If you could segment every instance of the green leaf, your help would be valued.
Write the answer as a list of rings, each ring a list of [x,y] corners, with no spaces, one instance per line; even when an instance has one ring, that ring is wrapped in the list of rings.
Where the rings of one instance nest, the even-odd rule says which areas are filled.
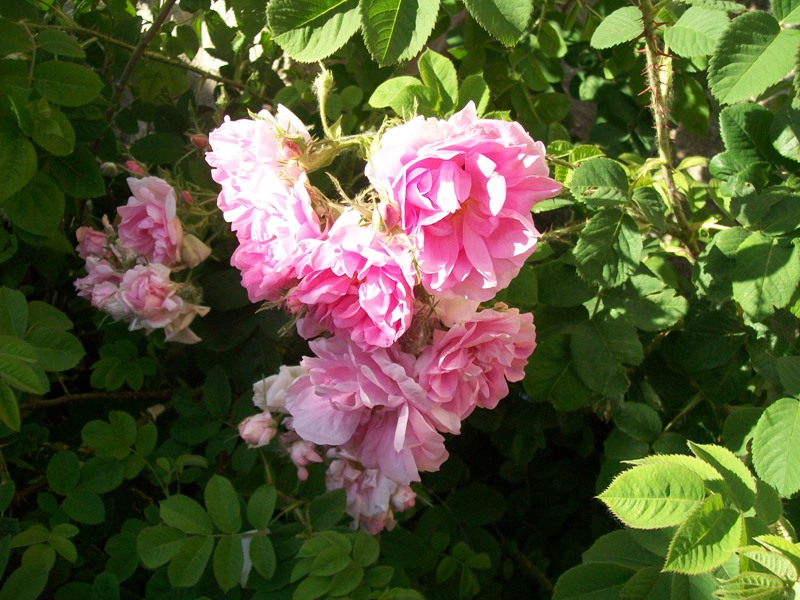
[[[176,587],[192,587],[198,582],[203,574],[214,549],[214,539],[209,537],[193,537],[185,539],[170,562],[168,569],[169,584]]]
[[[137,537],[137,553],[143,565],[149,569],[155,569],[169,562],[181,547],[186,535],[174,528],[161,526],[143,528]]]
[[[119,434],[112,425],[104,421],[94,420],[86,424],[81,431],[82,441],[88,446],[94,448],[96,455],[102,458],[110,458],[118,460],[122,460],[126,458],[130,452],[130,448],[126,441]]]
[[[732,508],[725,508],[720,493],[709,496],[699,509],[695,512],[680,526],[672,539],[663,570],[686,574],[698,574],[708,572],[721,565],[730,558],[739,545],[744,521],[742,514]]]
[[[380,552],[380,546],[376,538],[362,531],[358,531],[355,536],[352,554],[354,563],[361,567],[367,567],[373,564],[378,559]]]
[[[49,101],[55,104],[72,107],[78,107],[89,103],[98,96],[103,87],[103,82],[95,71],[71,62],[50,60],[42,62],[35,67],[33,84],[36,91]]]
[[[227,478],[214,474],[205,487],[204,497],[208,513],[216,526],[224,533],[236,533],[240,530],[242,522],[239,498],[233,486]],[[197,532],[186,531],[190,533],[201,533]]]
[[[123,480],[123,468],[121,463],[117,460],[106,458],[99,458],[95,457],[87,461],[83,466],[81,470],[79,487],[83,490],[99,494],[107,493],[122,484]]]
[[[203,401],[210,415],[219,419],[224,419],[228,414],[231,404],[231,389],[229,381],[224,369],[219,366],[214,366],[208,373],[205,380],[203,388]]]
[[[160,515],[166,524],[189,534],[210,535],[213,531],[212,522],[208,514],[199,503],[185,495],[175,494],[160,502]]]
[[[635,571],[615,564],[599,562],[579,565],[568,570],[561,575],[555,585],[552,600],[605,600],[619,597],[619,593],[626,582],[634,575]]]
[[[617,427],[632,438],[642,441],[651,442],[655,441],[661,433],[662,429],[662,423],[657,411],[644,403],[638,402],[624,402],[619,408],[618,412],[614,416],[614,421]]]
[[[18,24],[10,20],[4,19],[0,19],[0,57],[12,54],[29,52],[31,49],[31,44],[24,28]]]
[[[61,536],[53,535],[49,541],[50,546],[60,555],[66,560],[70,562],[75,563],[77,559],[77,550],[74,544],[69,540]]]
[[[568,184],[569,189],[577,199],[583,201],[587,206],[596,208],[623,204],[628,202],[628,181],[626,172],[618,162],[604,157],[598,157],[581,162],[573,172]]]
[[[448,503],[454,515],[464,522],[468,520],[475,525],[482,526],[497,522],[504,516],[507,506],[505,499],[498,490],[483,483],[471,483],[466,486],[455,491],[448,499]]]
[[[565,335],[548,337],[539,343],[526,368],[526,375],[523,383],[526,392],[531,398],[548,401],[561,411],[575,410],[589,404],[591,397],[591,391],[583,382],[575,369],[570,350],[570,337]]]
[[[364,576],[364,569],[352,562],[348,566],[348,567],[334,575],[331,579],[331,584],[329,592],[332,597],[339,597],[348,594],[359,586],[363,580]]]
[[[74,452],[68,451],[63,451],[54,454],[48,463],[46,474],[48,483],[51,489],[55,492],[62,495],[66,495],[73,491],[77,486],[81,471],[81,466],[78,457]]]
[[[346,495],[344,489],[335,489],[315,498],[311,502],[309,506],[309,515],[312,527],[315,531],[329,529],[333,528],[343,517],[346,509]]]
[[[241,539],[237,536],[224,536],[219,539],[213,554],[213,571],[217,582],[222,590],[226,592],[236,586],[241,575],[244,562],[244,559]]]
[[[40,366],[46,371],[53,372],[66,371],[76,366],[85,354],[84,349],[79,339],[70,333],[51,328],[37,327],[26,336],[25,340],[33,346]]]
[[[291,600],[313,600],[325,596],[330,590],[332,582],[330,578],[326,577],[321,577],[309,576],[304,579],[296,589]]]
[[[713,51],[717,42],[729,23],[727,15],[723,12],[697,7],[690,7],[674,24],[665,31],[664,39],[670,50],[683,57],[687,58],[710,55]]]
[[[47,164],[49,170],[56,179],[64,192],[76,198],[94,198],[105,194],[105,184],[96,161],[94,157],[88,149],[79,144],[69,156],[61,157],[53,157]]]
[[[591,46],[598,49],[605,49],[634,40],[643,33],[642,12],[636,7],[624,7],[618,9],[603,19],[594,32],[591,39]]]
[[[775,116],[767,109],[757,104],[751,103],[727,107],[720,112],[720,133],[729,155],[738,169],[744,169],[752,163],[761,161],[770,162],[777,158],[770,136],[770,131]]]
[[[5,200],[3,207],[12,223],[26,232],[45,237],[50,237],[56,233],[64,215],[65,203],[64,195],[54,179],[39,170],[24,188]]]
[[[11,538],[10,545],[11,548],[16,548],[25,547],[45,542],[50,536],[50,532],[47,528],[40,524],[34,524],[23,531],[15,535]]]
[[[465,0],[464,3],[471,16],[491,35],[507,46],[513,46],[527,29],[533,10],[533,0]]]
[[[75,147],[76,135],[71,123],[61,110],[51,107],[50,114],[47,118],[42,118],[34,120],[34,128],[32,138],[35,143],[55,156],[66,156],[72,153]]]
[[[432,109],[435,102],[434,92],[423,84],[419,79],[409,76],[401,76],[386,80],[378,86],[370,97],[368,103],[374,108],[382,108],[389,107],[401,116],[409,118],[418,111],[425,113]]]
[[[782,356],[777,359],[777,366],[779,378],[781,383],[788,394],[796,395],[800,394],[800,356]]]
[[[332,54],[346,43],[358,29],[361,24],[358,11],[358,0],[273,0],[267,7],[268,24],[274,40],[293,58],[302,62],[312,62],[324,59]]]
[[[16,487],[13,481],[8,481],[0,484],[0,512],[5,512],[9,507],[14,497]],[[0,576],[2,576],[2,565],[0,565]]]
[[[277,489],[272,485],[266,484],[259,487],[252,495],[247,504],[246,512],[249,523],[256,529],[263,530],[268,528],[273,515],[277,499]]]
[[[470,102],[475,103],[476,111],[479,116],[484,114],[488,105],[490,98],[490,93],[489,88],[481,74],[473,74],[466,77],[461,84],[458,93],[458,100],[456,109],[462,109]]]
[[[49,388],[49,383],[43,371],[35,362],[35,351],[27,342],[11,336],[0,335],[0,380],[4,380],[8,385],[23,391],[35,394],[45,394]]]
[[[421,49],[433,30],[439,10],[439,0],[432,0],[428,2],[420,2],[416,0],[378,0],[370,2],[360,2],[362,29],[365,43],[374,60],[382,66],[413,58]]]
[[[71,491],[62,504],[62,508],[70,518],[80,523],[89,524],[98,524],[103,522],[106,518],[105,507],[100,497],[95,493],[79,489]]]
[[[736,264],[733,274],[733,297],[752,320],[762,320],[773,314],[774,310],[788,306],[800,281],[800,258],[796,247],[787,245],[782,240],[770,238],[759,232],[754,232],[737,248]]]
[[[133,143],[130,148],[131,154],[138,160],[145,163],[156,164],[171,164],[177,162],[185,152],[184,141],[180,136],[172,133],[153,133],[140,138]]]
[[[346,550],[338,546],[333,546],[323,550],[315,557],[311,567],[310,574],[314,576],[332,576],[348,567],[352,562],[351,558]]]
[[[618,210],[606,209],[592,216],[582,231],[573,252],[577,265],[578,272],[586,281],[598,284],[604,287],[612,288],[622,284],[631,276],[638,266],[642,250],[642,239],[636,224],[630,216]]]
[[[13,390],[0,378],[0,422],[13,431],[19,431],[21,426],[21,419],[18,402]]]
[[[0,203],[22,189],[33,177],[37,170],[37,162],[36,151],[32,143],[25,137],[21,133],[14,123],[6,119],[0,119]]]
[[[661,279],[648,275],[635,275],[622,286],[605,291],[602,298],[603,306],[611,311],[612,315],[617,315],[629,321],[639,329],[646,331],[662,331],[674,325],[685,316],[688,310],[688,303],[686,299],[676,293],[674,289],[666,285]]]
[[[6,335],[18,337],[23,337],[26,329],[29,317],[29,307],[24,295],[18,290],[2,286],[0,289],[0,335]],[[31,355],[28,360],[35,360],[35,355]]]
[[[731,494],[730,498],[740,510],[746,511],[753,507],[756,495],[756,482],[749,470],[731,451],[721,446],[708,444],[696,444],[690,441],[689,446],[695,455],[713,467],[721,474]]]
[[[748,11],[734,19],[721,36],[709,63],[708,74],[711,93],[723,104],[731,104],[759,95],[770,86],[778,82],[792,69],[795,54],[800,37],[800,31],[781,28],[776,19],[764,11]]]
[[[778,553],[772,552],[757,546],[747,546],[738,549],[739,556],[745,558],[752,563],[762,566],[768,571],[776,575],[785,581],[795,581],[799,578],[797,570],[790,559]]]
[[[625,392],[629,384],[623,363],[637,365],[643,360],[643,350],[635,329],[632,324],[625,320],[611,317],[607,314],[600,314],[590,321],[584,321],[576,326],[570,340],[571,353],[577,373],[589,387],[607,396],[616,396]]]
[[[53,29],[44,29],[39,32],[36,37],[36,41],[39,47],[52,54],[65,57],[83,59],[85,58],[85,53],[80,45],[64,31]]]
[[[768,534],[766,535],[755,536],[755,540],[767,548],[774,550],[790,560],[796,569],[800,572],[800,545],[791,542],[779,536]]]
[[[777,490],[782,497],[788,498],[800,489],[800,402],[791,398],[783,398],[770,405],[761,416],[753,433],[752,451],[753,463],[758,476]]]
[[[654,454],[643,458],[627,461],[626,462],[636,465],[657,465],[661,464],[676,465],[687,468],[706,481],[719,481],[723,479],[721,474],[709,464],[695,457],[683,454]]]
[[[701,504],[705,496],[705,487],[702,479],[690,469],[676,464],[666,465],[647,464],[637,466],[618,475],[603,493],[598,496],[621,521],[631,527],[643,529],[657,529],[680,524]]]
[[[631,530],[615,530],[600,537],[593,543],[591,547],[582,554],[582,563],[610,563],[632,569],[639,569],[646,566],[653,566],[660,567],[663,563],[663,557],[644,547],[636,541],[631,534]]]
[[[253,566],[260,575],[268,580],[274,576],[277,565],[277,560],[273,544],[268,536],[255,536],[250,540],[249,551],[249,556]]]
[[[43,591],[47,583],[49,572],[45,564],[34,562],[33,563],[23,564],[9,575],[0,589],[0,600],[34,600],[38,598]]]
[[[442,55],[428,49],[419,57],[417,64],[423,83],[429,88],[435,91],[442,104],[441,111],[447,111],[453,108],[458,100],[458,81],[456,71],[451,61]]]
[[[796,0],[771,0],[772,9],[775,16],[782,24],[800,24],[800,3]]]

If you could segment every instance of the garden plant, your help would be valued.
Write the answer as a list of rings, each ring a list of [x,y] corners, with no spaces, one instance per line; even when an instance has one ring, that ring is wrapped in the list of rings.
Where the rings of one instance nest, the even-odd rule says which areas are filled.
[[[800,593],[800,328],[800,0],[745,3],[717,0],[0,0],[0,600],[348,599],[790,600]]]

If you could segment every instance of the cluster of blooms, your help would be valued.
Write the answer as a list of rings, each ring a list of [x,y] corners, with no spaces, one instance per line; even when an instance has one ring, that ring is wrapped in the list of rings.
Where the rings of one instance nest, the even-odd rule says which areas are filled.
[[[477,407],[492,408],[508,393],[508,381],[519,381],[535,344],[533,317],[501,304],[479,307],[511,282],[535,248],[538,236],[530,211],[535,203],[559,193],[560,185],[549,177],[542,144],[531,139],[519,124],[478,117],[472,104],[446,120],[419,117],[384,131],[373,148],[365,172],[372,187],[361,200],[334,204],[308,183],[308,168],[327,161],[319,157],[331,147],[313,140],[305,126],[283,106],[274,117],[264,110],[253,119],[226,121],[209,135],[212,175],[222,188],[217,202],[240,242],[232,258],[252,301],[280,303],[297,318],[297,331],[308,340],[314,355],[256,384],[253,401],[262,412],[240,424],[240,435],[253,447],[265,445],[276,436],[304,479],[309,462],[327,462],[327,487],[345,489],[353,522],[373,533],[394,524],[393,514],[413,506],[415,494],[409,486],[425,471],[436,471],[447,458],[443,434],[458,434],[461,422]]]
[[[157,176],[127,179],[132,194],[126,205],[117,209],[119,219],[116,230],[104,215],[102,231],[87,227],[77,229],[77,253],[85,262],[86,276],[74,281],[79,295],[89,300],[93,306],[109,314],[113,319],[128,322],[130,330],[143,329],[148,333],[156,329],[165,329],[166,340],[188,344],[195,343],[200,340],[189,328],[195,317],[205,315],[209,309],[194,302],[199,294],[194,286],[172,280],[171,275],[175,272],[194,267],[208,257],[211,249],[194,235],[185,233],[177,212],[177,200],[174,188]]]

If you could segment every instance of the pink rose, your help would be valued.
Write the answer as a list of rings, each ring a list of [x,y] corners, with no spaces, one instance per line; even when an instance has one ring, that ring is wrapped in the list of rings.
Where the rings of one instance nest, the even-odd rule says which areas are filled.
[[[402,245],[377,233],[371,226],[360,224],[360,215],[354,210],[347,210],[339,217],[330,230],[328,239],[315,247],[297,269],[301,280],[292,292],[291,306],[304,305],[307,311],[298,322],[298,333],[307,338],[317,335],[324,329],[331,331],[346,330],[357,343],[388,348],[405,332],[411,322],[414,296],[415,272],[410,251]]]
[[[133,194],[129,199],[127,205],[116,209],[121,218],[118,229],[120,245],[133,251],[150,262],[163,264],[169,266],[179,259],[179,251],[183,237],[183,229],[176,213],[176,195],[174,189],[165,181],[157,177],[145,177],[140,179],[128,178],[127,182]]]
[[[182,314],[184,310],[184,301],[178,294],[179,286],[170,280],[170,269],[159,263],[152,263],[148,265],[136,265],[125,273],[119,286],[120,299],[133,315],[130,326],[131,330],[145,328],[148,333],[157,328],[163,328]]]
[[[183,300],[182,306],[169,323],[164,326],[165,336],[165,341],[187,344],[194,344],[202,341],[189,327],[197,316],[205,316],[210,311],[209,307],[197,305]]]
[[[308,373],[299,377],[287,390],[285,407],[292,416],[293,428],[302,439],[318,444],[340,446],[368,468],[377,468],[393,480],[405,484],[419,480],[419,471],[436,470],[447,457],[442,436],[437,433],[424,414],[430,403],[425,392],[410,375],[415,358],[394,347],[365,350],[345,334],[329,338],[319,338],[309,343],[317,357],[305,357],[301,363]]]
[[[290,459],[297,469],[297,476],[300,481],[305,481],[308,477],[308,464],[324,462],[322,458],[317,451],[316,447],[313,443],[300,439],[294,434],[295,439],[287,447]]]
[[[86,257],[85,266],[87,273],[85,277],[77,279],[74,283],[80,297],[88,299],[95,308],[105,311],[115,320],[124,319],[129,313],[128,309],[121,301],[119,295],[119,285],[122,279],[122,274],[116,270],[114,266],[105,259],[92,255]]]
[[[109,243],[107,233],[83,226],[85,227],[79,227],[76,231],[76,236],[78,243],[76,250],[80,258],[85,259],[92,255],[99,257],[105,257],[108,253],[108,247]]]
[[[447,331],[434,330],[432,343],[419,355],[413,371],[422,386],[439,407],[429,412],[440,429],[457,434],[459,422],[469,416],[476,406],[491,409],[508,394],[507,381],[521,381],[524,377],[524,369],[535,346],[535,329],[532,315],[498,305],[502,310],[485,309],[477,313],[469,320],[455,325]]]
[[[517,275],[526,258],[534,251],[538,236],[530,212],[535,203],[558,193],[562,185],[549,178],[543,143],[533,141],[519,124],[490,119],[478,119],[472,103],[446,121],[419,117],[389,130],[381,137],[379,148],[371,157],[366,170],[367,176],[378,191],[399,208],[401,226],[417,248],[417,257],[423,285],[431,292],[444,295],[456,295],[479,301],[489,300]]]
[[[376,469],[365,469],[359,463],[348,459],[344,453],[332,452],[334,459],[329,465],[326,477],[326,486],[328,490],[343,488],[346,492],[347,504],[346,512],[353,518],[352,526],[355,530],[360,526],[368,533],[374,535],[385,529],[391,530],[395,525],[394,512],[401,512],[413,506],[416,495],[410,487],[393,481]]]
[[[304,170],[301,161],[311,137],[305,126],[285,107],[279,105],[276,118],[266,111],[260,111],[255,119],[230,120],[227,116],[221,126],[209,133],[209,141],[213,151],[206,154],[206,160],[212,168],[211,177],[223,187],[218,199],[218,204],[228,222],[237,223],[241,212],[246,211],[281,187],[291,187],[291,181],[297,178]]]
[[[277,426],[275,422],[268,411],[250,416],[239,424],[238,429],[240,436],[250,448],[256,448],[268,445],[270,441],[274,438],[277,432]]]

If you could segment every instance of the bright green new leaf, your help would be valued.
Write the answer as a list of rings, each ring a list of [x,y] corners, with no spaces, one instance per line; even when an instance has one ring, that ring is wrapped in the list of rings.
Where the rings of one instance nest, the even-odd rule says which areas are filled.
[[[711,93],[723,104],[732,104],[760,94],[770,86],[779,81],[792,69],[797,46],[800,41],[800,31],[786,29],[782,29],[774,17],[763,11],[748,11],[734,19],[721,36],[709,63],[708,74]]]
[[[170,562],[168,569],[168,575],[170,584],[176,587],[192,587],[199,581],[213,552],[214,546],[214,539],[209,537],[201,537],[194,536],[184,539],[178,550]]]
[[[69,451],[62,451],[53,455],[48,464],[46,471],[47,480],[50,487],[54,492],[62,495],[66,495],[73,491],[77,486],[81,471],[81,465],[77,455],[73,452]]]
[[[37,164],[36,151],[32,143],[25,137],[21,133],[13,121],[5,119],[0,119],[0,203],[20,190],[28,183],[37,171]]]
[[[776,575],[785,581],[796,581],[798,578],[798,572],[791,560],[781,554],[769,551],[759,546],[746,546],[738,549],[738,553],[740,557],[744,557],[750,561],[763,567],[768,571]]]
[[[793,565],[798,572],[800,572],[800,545],[787,540],[779,536],[768,534],[755,537],[755,540],[767,548],[778,552],[792,562]]]
[[[725,12],[692,6],[674,24],[665,31],[664,39],[670,50],[685,58],[710,55],[713,51],[717,42],[729,23],[728,18]]]
[[[698,574],[707,572],[721,565],[732,556],[739,544],[744,521],[742,514],[732,508],[725,508],[721,494],[710,495],[699,509],[690,515],[686,521],[680,525],[670,545],[663,570],[686,574]]]
[[[214,474],[206,485],[204,496],[208,513],[216,526],[224,533],[236,533],[240,530],[242,522],[239,498],[231,482],[227,478]],[[190,533],[200,533],[199,531],[193,532],[186,531]]]
[[[13,431],[19,431],[21,426],[21,420],[19,406],[14,392],[5,381],[0,379],[0,422]]]
[[[374,60],[382,66],[411,59],[420,51],[433,30],[439,10],[439,0],[420,2],[416,0],[374,0],[360,2],[362,29],[365,43]]]
[[[255,536],[250,540],[249,549],[249,556],[255,570],[263,577],[268,580],[272,578],[275,573],[277,565],[277,560],[273,544],[268,536]]]
[[[710,465],[721,474],[731,494],[730,498],[742,512],[747,511],[753,506],[756,495],[756,482],[749,470],[740,459],[729,450],[721,446],[710,444],[696,444],[690,441],[688,446],[696,456]]]
[[[610,48],[616,45],[632,41],[643,33],[642,12],[636,7],[627,6],[618,9],[603,19],[594,32],[591,39],[592,47],[600,49]]]
[[[427,48],[419,58],[417,64],[423,84],[435,92],[441,104],[441,109],[444,113],[455,107],[458,100],[458,81],[455,68],[448,58]]]
[[[642,238],[634,221],[629,215],[614,209],[606,209],[592,216],[584,228],[573,251],[576,260],[578,273],[587,281],[605,287],[612,288],[622,284],[631,276],[638,266],[642,250]]]
[[[458,100],[456,109],[463,109],[471,100],[475,105],[477,114],[480,116],[486,111],[490,98],[490,92],[487,84],[481,74],[471,74],[464,79],[461,84],[458,91]]]
[[[244,562],[242,543],[241,539],[237,536],[223,536],[219,540],[214,551],[212,562],[215,578],[221,589],[226,592],[236,586],[241,575]]]
[[[268,24],[274,40],[293,58],[302,62],[312,62],[324,59],[343,46],[361,26],[358,9],[358,0],[272,0],[267,7]]]
[[[82,106],[89,103],[98,96],[104,84],[96,72],[85,67],[71,62],[50,60],[40,63],[35,67],[33,84],[37,91],[51,103],[71,107]]]
[[[38,32],[36,38],[36,42],[39,47],[52,54],[65,57],[82,59],[85,58],[85,53],[80,45],[71,37],[66,32],[54,29],[45,29]]]
[[[690,469],[677,465],[648,465],[637,466],[624,472],[614,479],[605,491],[598,496],[621,521],[631,527],[643,529],[657,529],[680,524],[701,504],[705,496],[705,487],[702,479]]]
[[[527,29],[533,10],[533,0],[465,0],[464,3],[471,16],[491,35],[507,46],[513,46]]]
[[[213,531],[212,522],[208,514],[198,502],[184,495],[176,494],[165,499],[160,502],[160,515],[166,524],[189,534],[210,535]]]
[[[753,433],[752,452],[754,467],[759,477],[774,487],[782,497],[788,498],[800,489],[800,402],[792,398],[783,398],[768,406],[759,420]]]
[[[783,600],[787,597],[785,593],[785,584],[780,578],[771,574],[751,571],[742,573],[724,581],[719,582],[715,595],[719,600]]]
[[[737,248],[736,264],[733,274],[733,297],[752,320],[762,320],[773,314],[775,310],[788,306],[800,282],[800,254],[795,246],[786,244],[782,240],[770,238],[759,232],[754,232]]]
[[[185,536],[181,531],[170,527],[160,526],[146,528],[140,531],[137,537],[137,554],[143,565],[150,569],[155,569],[169,562],[181,547]]]
[[[599,562],[579,565],[568,570],[561,575],[556,583],[553,593],[552,600],[601,600],[619,597],[619,593],[626,582],[634,575],[636,571],[616,564]]]
[[[435,91],[422,83],[419,79],[409,76],[401,76],[386,80],[378,86],[370,97],[368,103],[375,108],[389,107],[402,117],[409,118],[418,113],[423,114],[432,114],[435,103]]]
[[[3,207],[7,215],[14,225],[25,231],[39,236],[50,237],[56,233],[64,215],[65,203],[64,194],[55,181],[48,175],[39,170],[24,188],[5,200]]]
[[[591,207],[601,207],[628,203],[628,181],[626,172],[618,162],[604,157],[598,157],[581,162],[573,172],[568,184],[569,189],[576,198]]]
[[[268,527],[273,515],[277,499],[277,489],[272,485],[266,484],[259,487],[252,495],[247,504],[246,512],[248,521],[254,528],[262,530]]]
[[[775,16],[782,24],[800,24],[800,2],[797,0],[771,0],[772,9]]]

